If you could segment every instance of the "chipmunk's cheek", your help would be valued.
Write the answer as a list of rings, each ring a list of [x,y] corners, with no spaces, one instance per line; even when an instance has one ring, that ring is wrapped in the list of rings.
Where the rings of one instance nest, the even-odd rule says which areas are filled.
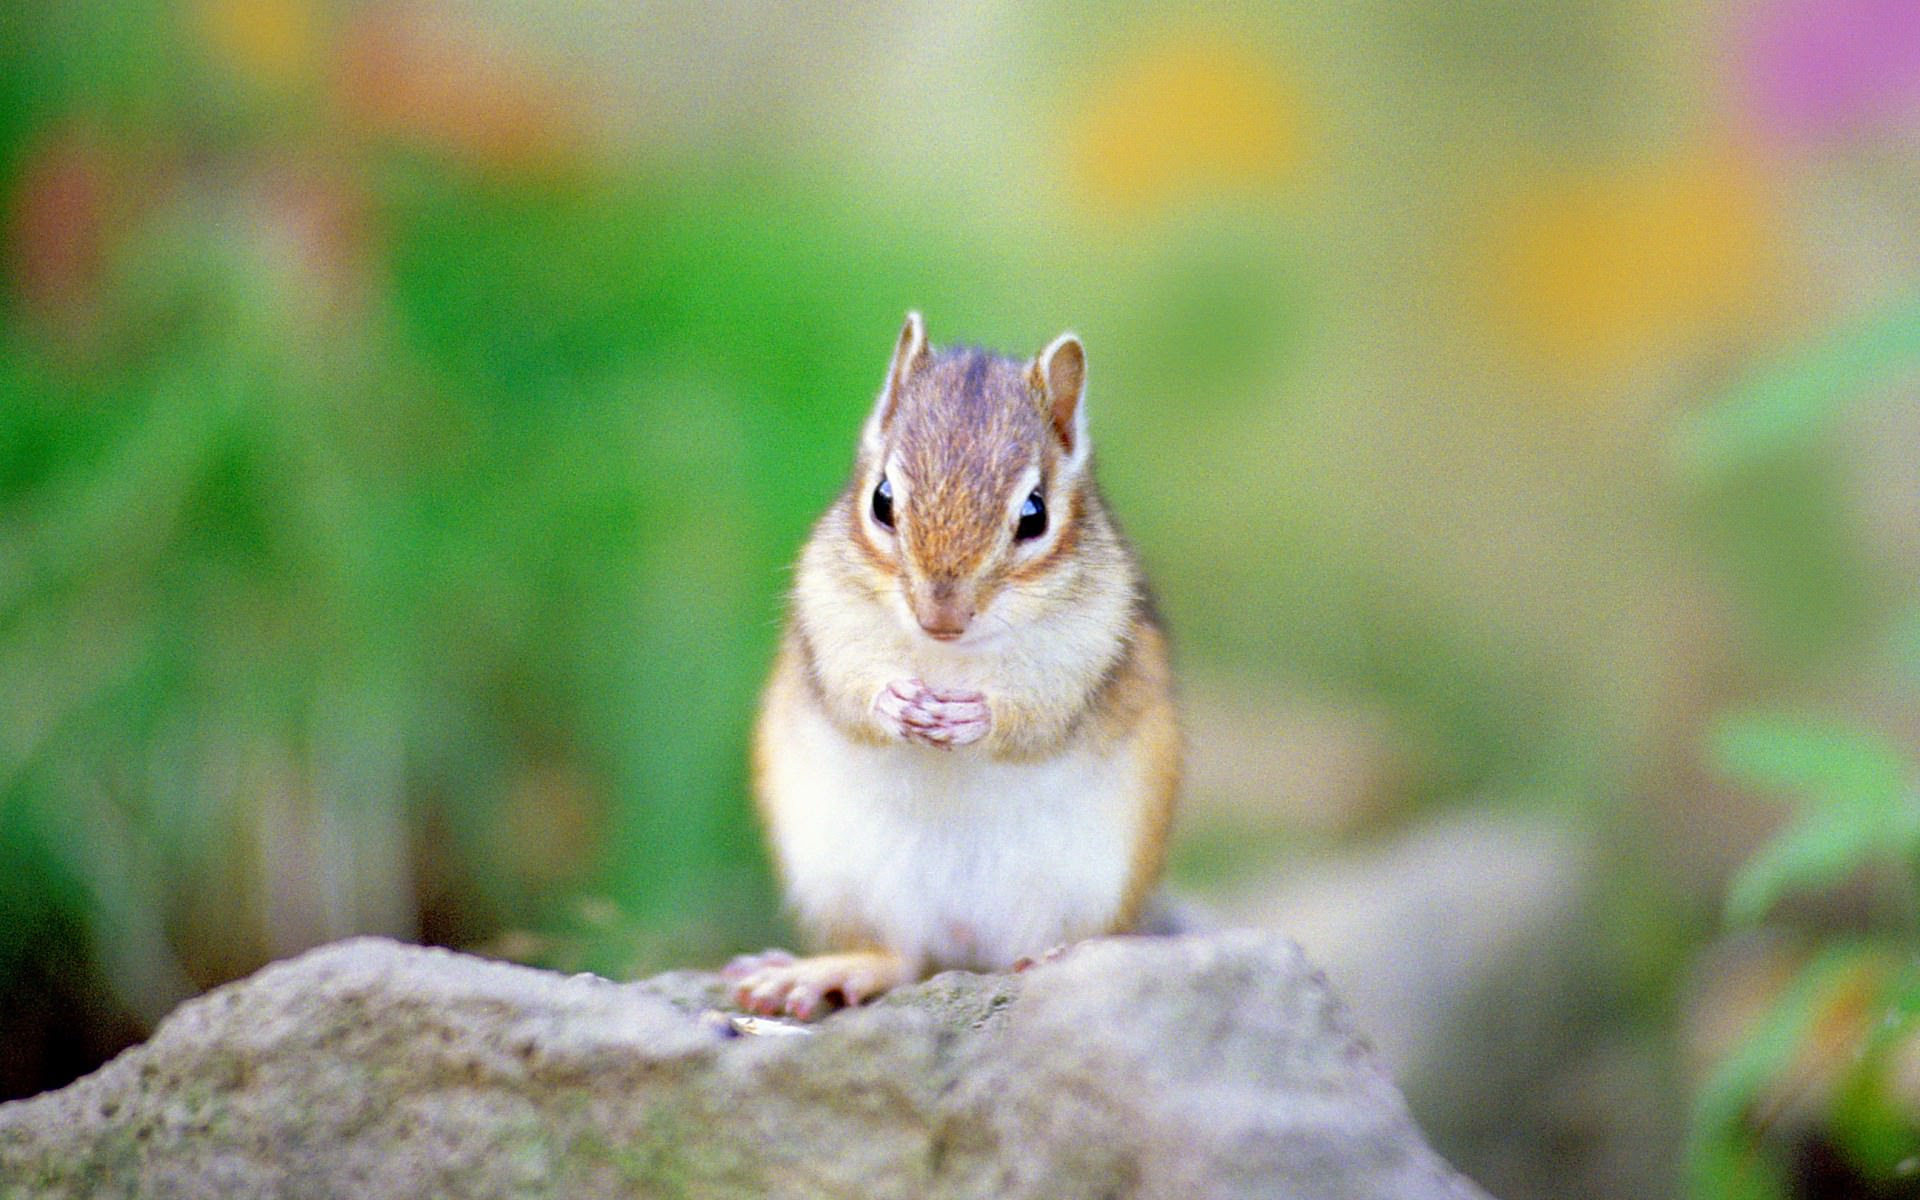
[[[1012,589],[997,589],[982,607],[976,622],[981,628],[981,633],[1001,636],[1020,627],[1026,618],[1025,605],[1019,592]]]
[[[1009,625],[1008,596],[1003,589],[993,585],[982,585],[977,589],[974,613],[965,641],[974,643],[991,640],[1005,632]]]

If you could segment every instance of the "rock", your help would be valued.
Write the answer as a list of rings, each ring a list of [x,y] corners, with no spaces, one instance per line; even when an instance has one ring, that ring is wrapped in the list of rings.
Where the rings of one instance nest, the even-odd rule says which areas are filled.
[[[1668,1194],[1678,1171],[1685,1102],[1666,1072],[1618,1042],[1621,1027],[1594,898],[1603,863],[1601,845],[1580,821],[1550,813],[1485,808],[1439,815],[1348,853],[1319,853],[1259,891],[1217,900],[1224,915],[1237,923],[1279,929],[1297,938],[1351,1003],[1436,1147],[1504,1197],[1576,1200],[1599,1196]]]
[[[740,1036],[707,1009],[721,989],[714,976],[684,971],[633,985],[547,972],[368,938],[327,946],[183,1005],[146,1043],[62,1091],[0,1106],[0,1195],[15,1197],[142,1196],[447,1196],[1108,1197],[1485,1198],[1430,1151],[1350,1017],[1294,944],[1276,935],[1240,930],[1194,937],[1101,939],[1015,977],[950,973],[822,1022],[801,1036]]]
[[[1590,835],[1572,823],[1526,813],[1477,810],[1433,818],[1372,846],[1343,855],[1321,854],[1289,871],[1280,884],[1221,904],[1235,922],[1285,931],[1300,941],[1349,999],[1403,1085],[1416,1099],[1439,1098],[1468,1114],[1521,1098],[1512,1088],[1566,1027],[1565,1008],[1584,986],[1585,947],[1594,937],[1590,895],[1598,874],[1599,852]]]

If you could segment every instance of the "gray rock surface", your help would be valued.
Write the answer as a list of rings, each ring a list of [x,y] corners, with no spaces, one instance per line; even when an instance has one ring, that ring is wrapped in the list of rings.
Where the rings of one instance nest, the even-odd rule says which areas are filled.
[[[1273,934],[1239,931],[1172,938],[1120,938],[1087,943],[1018,977],[947,974],[789,1036],[737,1036],[709,1010],[722,993],[715,976],[683,971],[633,985],[551,973],[371,938],[329,945],[181,1006],[147,1043],[62,1091],[0,1106],[0,1197],[498,1197],[1106,1197],[1485,1198],[1432,1153],[1344,1009],[1293,943]]]
[[[1607,852],[1590,825],[1573,815],[1489,804],[1429,818],[1358,847],[1316,853],[1239,895],[1213,898],[1226,920],[1288,932],[1326,973],[1376,1045],[1434,1146],[1505,1200],[1580,1200],[1629,1196],[1651,1199],[1672,1195],[1681,1165],[1686,1098],[1654,1046],[1621,1033],[1631,1029],[1597,898]]]
[[[1317,854],[1252,895],[1221,903],[1229,920],[1284,931],[1300,942],[1348,1000],[1416,1108],[1453,1109],[1466,1117],[1525,1100],[1534,1065],[1564,1048],[1568,1007],[1581,1001],[1596,919],[1590,900],[1600,865],[1600,849],[1587,831],[1550,815],[1476,810],[1433,818],[1364,849],[1342,854]]]

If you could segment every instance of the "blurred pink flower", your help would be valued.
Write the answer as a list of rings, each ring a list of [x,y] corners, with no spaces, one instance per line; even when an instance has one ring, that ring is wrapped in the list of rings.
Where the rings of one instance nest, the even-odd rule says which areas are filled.
[[[581,143],[578,97],[569,95],[558,81],[539,70],[522,48],[490,36],[487,28],[451,7],[406,3],[360,8],[346,29],[336,83],[348,117],[368,132],[413,144],[432,146],[474,164],[502,170],[540,172],[568,164]]]
[[[82,333],[94,320],[106,267],[108,246],[124,215],[117,179],[120,165],[102,142],[83,129],[71,129],[49,139],[27,156],[14,183],[15,197],[0,229],[0,249],[4,250],[4,270],[25,310],[71,334]]]
[[[1758,125],[1769,137],[1792,143],[1838,138],[1920,108],[1920,0],[1775,0],[1760,7],[1746,29],[1743,58],[1743,87]]]
[[[373,247],[371,199],[353,171],[322,156],[307,158],[289,156],[262,162],[250,180],[244,197],[258,242],[308,316],[316,318],[355,310],[362,301]]]

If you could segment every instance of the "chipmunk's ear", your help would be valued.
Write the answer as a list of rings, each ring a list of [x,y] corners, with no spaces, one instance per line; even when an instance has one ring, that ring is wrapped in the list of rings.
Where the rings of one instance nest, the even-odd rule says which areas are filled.
[[[1083,461],[1089,448],[1085,407],[1083,403],[1086,373],[1084,347],[1074,333],[1063,333],[1040,352],[1030,368],[1033,384],[1043,397],[1049,421],[1066,450],[1069,466]]]
[[[893,413],[900,394],[913,375],[926,364],[929,354],[923,318],[918,311],[909,311],[900,332],[886,376],[864,434],[865,440],[876,447]]]

